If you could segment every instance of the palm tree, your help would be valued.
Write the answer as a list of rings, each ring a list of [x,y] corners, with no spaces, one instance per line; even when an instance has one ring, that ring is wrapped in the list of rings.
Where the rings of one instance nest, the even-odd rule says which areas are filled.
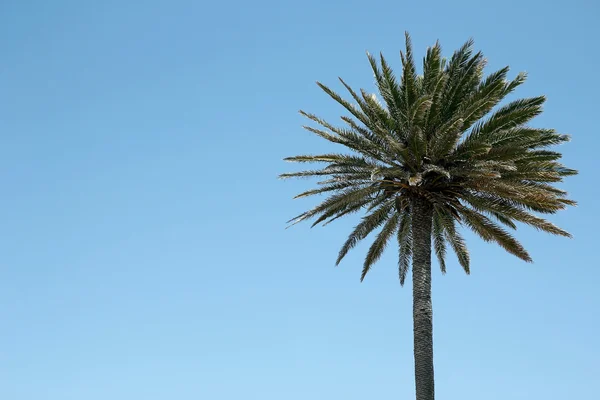
[[[342,246],[336,264],[360,241],[381,227],[367,253],[361,275],[361,281],[380,257],[392,236],[396,236],[399,247],[399,279],[403,286],[412,260],[415,380],[417,400],[434,400],[434,389],[431,283],[431,253],[433,248],[442,272],[446,272],[445,259],[447,246],[453,249],[464,272],[469,273],[469,253],[457,226],[468,227],[484,240],[495,242],[510,253],[528,262],[533,261],[525,249],[501,224],[515,230],[517,221],[549,233],[569,237],[569,233],[533,213],[552,214],[576,202],[566,198],[566,193],[551,184],[577,172],[560,164],[561,154],[547,147],[568,141],[569,137],[549,129],[534,128],[527,124],[542,111],[544,96],[515,100],[500,107],[499,103],[525,81],[525,73],[507,81],[508,66],[484,77],[485,60],[481,52],[474,53],[471,39],[458,49],[448,61],[442,57],[439,42],[428,49],[423,61],[423,74],[417,75],[410,38],[407,32],[405,53],[401,52],[402,74],[398,80],[382,54],[378,59],[368,54],[380,98],[361,89],[359,95],[340,78],[356,105],[349,102],[328,87],[317,82],[321,89],[349,112],[351,116],[343,116],[344,127],[335,126],[313,114],[299,111],[321,127],[304,126],[306,129],[331,142],[343,145],[351,151],[340,154],[306,155],[285,158],[291,162],[326,163],[325,168],[282,174],[281,178],[322,176],[318,187],[299,194],[296,198],[328,193],[328,197],[317,206],[289,221],[293,224],[316,217],[313,227],[365,209],[366,213]]]

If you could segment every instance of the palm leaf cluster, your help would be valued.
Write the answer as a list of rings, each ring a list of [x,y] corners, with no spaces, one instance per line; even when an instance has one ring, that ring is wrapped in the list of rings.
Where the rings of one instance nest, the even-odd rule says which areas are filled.
[[[439,42],[429,48],[423,60],[422,74],[418,74],[408,33],[405,52],[401,52],[402,74],[397,78],[385,58],[368,55],[379,95],[362,90],[357,92],[339,78],[353,100],[349,101],[319,82],[320,88],[350,113],[342,118],[343,126],[335,126],[315,115],[301,111],[316,126],[304,126],[308,130],[329,141],[343,146],[352,151],[338,154],[306,155],[285,158],[292,162],[325,164],[322,168],[283,174],[281,178],[302,177],[321,177],[317,188],[303,192],[296,197],[328,194],[320,204],[289,221],[293,223],[314,218],[313,225],[326,224],[343,216],[366,209],[365,215],[342,246],[336,264],[360,241],[376,231],[376,236],[366,255],[361,280],[380,257],[393,236],[399,245],[399,277],[403,285],[410,263],[413,249],[412,242],[413,199],[425,200],[433,208],[432,235],[433,248],[443,273],[448,246],[456,253],[460,265],[469,273],[469,253],[458,228],[463,225],[485,240],[495,242],[512,254],[528,262],[532,259],[524,248],[510,233],[519,222],[556,235],[569,236],[566,232],[534,213],[551,214],[575,203],[553,184],[577,172],[560,164],[561,154],[548,148],[567,141],[569,137],[551,130],[531,127],[529,122],[542,112],[543,96],[514,100],[500,106],[501,101],[525,81],[525,73],[508,80],[508,67],[484,76],[486,61],[481,52],[473,52],[473,41],[468,41],[448,59],[443,58]]]

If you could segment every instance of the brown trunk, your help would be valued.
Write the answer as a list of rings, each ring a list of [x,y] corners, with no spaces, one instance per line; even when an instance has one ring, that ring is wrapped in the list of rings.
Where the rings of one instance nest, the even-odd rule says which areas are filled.
[[[430,203],[420,199],[416,199],[413,204],[413,221],[412,225],[413,245],[413,262],[412,269],[413,291],[414,354],[415,369],[416,400],[434,400],[433,336],[431,286],[431,238],[433,209]]]

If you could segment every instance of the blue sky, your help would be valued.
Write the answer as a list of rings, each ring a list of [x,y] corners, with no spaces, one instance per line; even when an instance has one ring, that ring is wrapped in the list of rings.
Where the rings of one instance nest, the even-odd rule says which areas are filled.
[[[102,1],[28,1],[0,3],[0,182],[3,188],[0,200],[0,398],[13,400],[196,399],[407,399],[414,396],[410,286],[399,288],[394,250],[387,253],[361,285],[359,278],[365,246],[360,246],[335,269],[336,252],[358,217],[310,231],[307,224],[284,230],[286,220],[314,204],[315,199],[291,201],[291,197],[311,184],[276,180],[277,174],[295,168],[282,162],[284,156],[329,150],[331,146],[301,129],[300,108],[334,119],[342,111],[313,84],[317,79],[338,88],[336,77],[343,76],[352,86],[374,88],[365,51],[382,52],[398,67],[404,29],[410,31],[418,57],[439,37],[447,55],[472,35],[489,60],[490,70],[509,64],[512,72],[527,71],[530,77],[518,96],[548,95],[546,111],[535,123],[572,134],[573,142],[561,147],[567,165],[582,171],[563,185],[581,205],[551,218],[576,236],[572,241],[519,228],[518,234],[536,261],[531,266],[467,234],[472,256],[472,275],[466,276],[451,256],[447,274],[433,273],[436,386],[439,399],[475,400],[591,398],[597,393],[599,306],[596,242],[598,179],[594,153],[600,143],[596,119],[598,99],[597,3],[577,0],[554,5],[541,1],[366,2],[362,1],[292,2]]]

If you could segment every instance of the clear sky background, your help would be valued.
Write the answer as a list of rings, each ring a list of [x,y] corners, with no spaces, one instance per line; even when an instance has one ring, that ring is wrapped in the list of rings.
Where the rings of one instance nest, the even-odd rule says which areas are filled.
[[[362,284],[358,281],[366,246],[360,246],[335,269],[337,251],[359,216],[320,229],[302,225],[286,230],[284,222],[318,201],[290,199],[312,183],[276,180],[278,174],[296,168],[281,161],[286,156],[332,150],[331,146],[301,129],[300,108],[334,119],[343,111],[313,84],[317,79],[338,89],[338,75],[354,86],[374,89],[365,51],[383,52],[398,70],[404,29],[411,32],[419,60],[438,37],[447,56],[472,35],[489,60],[490,72],[508,64],[513,72],[528,71],[530,79],[517,96],[548,95],[546,111],[535,123],[572,134],[572,142],[561,147],[567,165],[582,171],[563,185],[581,205],[550,219],[575,234],[572,241],[520,228],[518,234],[536,261],[531,266],[467,234],[472,256],[472,275],[466,276],[451,256],[446,276],[434,270],[434,328],[437,396],[447,400],[593,399],[598,393],[599,360],[598,168],[598,48],[600,7],[593,1],[503,1],[394,2],[378,1],[107,1],[26,0],[0,2],[0,320],[0,398],[8,400],[233,399],[409,399],[414,396],[410,281],[405,289],[399,286],[393,246]]]

